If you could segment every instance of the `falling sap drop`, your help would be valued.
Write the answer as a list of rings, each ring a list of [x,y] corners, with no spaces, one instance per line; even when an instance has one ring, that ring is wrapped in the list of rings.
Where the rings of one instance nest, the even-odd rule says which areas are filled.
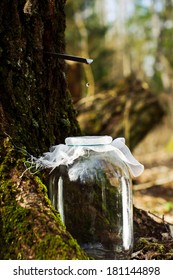
[[[93,61],[93,59],[86,58],[86,62],[87,64],[91,64]]]

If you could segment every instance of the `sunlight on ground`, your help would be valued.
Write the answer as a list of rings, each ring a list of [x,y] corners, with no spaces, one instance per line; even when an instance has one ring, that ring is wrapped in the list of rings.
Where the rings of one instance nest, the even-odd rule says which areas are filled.
[[[134,153],[137,159],[145,166],[145,170],[143,174],[138,178],[134,180],[134,185],[133,189],[134,195],[134,205],[138,208],[140,208],[150,212],[161,218],[164,218],[168,222],[173,223],[173,148],[173,142],[172,127],[166,119],[165,121],[151,132],[140,144],[136,149]]]

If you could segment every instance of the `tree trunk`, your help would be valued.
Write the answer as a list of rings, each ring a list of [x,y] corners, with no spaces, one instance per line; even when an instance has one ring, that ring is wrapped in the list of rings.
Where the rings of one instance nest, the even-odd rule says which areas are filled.
[[[1,34],[0,57],[0,140],[1,147],[0,152],[0,246],[0,259],[89,259],[65,228],[60,219],[58,212],[53,209],[47,195],[47,190],[40,177],[46,182],[46,173],[39,177],[28,172],[23,174],[28,153],[37,156],[48,150],[52,144],[62,143],[66,136],[81,134],[76,120],[69,93],[68,95],[65,73],[65,65],[63,60],[58,59],[46,52],[56,52],[63,53],[65,48],[64,40],[65,20],[64,9],[65,1],[59,0],[47,0],[43,1],[35,0],[20,1],[12,0],[0,0],[0,30]],[[141,216],[141,212],[135,209],[135,235],[138,241],[140,236],[144,234],[140,232],[140,224],[147,219],[147,215]],[[154,226],[152,231],[153,235],[158,228]]]
[[[25,161],[25,157],[15,150],[7,137],[1,150],[1,158],[3,158],[3,162],[1,162],[0,191],[0,259],[64,259],[89,259],[83,251],[82,251],[77,243],[67,231],[62,223],[58,212],[53,209],[47,195],[47,189],[38,176],[25,173],[21,178],[22,173],[24,168],[23,163]]]
[[[1,131],[7,133],[14,139],[16,144],[21,146],[23,145],[27,147],[28,152],[35,154],[39,154],[53,144],[62,142],[67,135],[72,134],[76,135],[79,131],[74,112],[71,103],[71,99],[67,91],[67,87],[65,75],[65,65],[64,61],[46,52],[51,52],[63,53],[65,48],[64,39],[65,23],[64,6],[66,1],[53,1],[49,0],[43,1],[34,0],[22,1],[8,1],[2,0],[0,4],[1,14],[1,20],[0,24],[1,36],[0,56],[1,62],[0,76],[1,116]],[[26,10],[27,2],[30,8]]]
[[[1,166],[0,185],[0,258],[5,259],[88,259],[61,223],[58,213],[53,209],[48,199],[46,189],[39,177],[26,173],[20,178],[23,171],[27,153],[39,156],[53,144],[63,142],[65,137],[69,135],[76,135],[80,133],[75,117],[75,113],[72,107],[71,98],[67,90],[64,61],[48,54],[49,51],[63,53],[65,49],[64,39],[65,21],[64,9],[65,1],[59,0],[54,1],[48,0],[43,1],[31,0],[12,1],[0,0],[0,29],[1,33],[0,56],[0,126],[1,130],[0,137],[1,148],[0,153]]]

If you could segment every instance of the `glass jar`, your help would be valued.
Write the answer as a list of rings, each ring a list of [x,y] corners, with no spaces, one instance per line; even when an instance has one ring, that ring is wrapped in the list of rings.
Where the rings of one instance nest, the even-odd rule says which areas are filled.
[[[129,166],[122,151],[125,145],[120,149],[111,144],[113,139],[108,136],[102,136],[100,137],[76,137],[66,138],[66,147],[61,154],[59,152],[59,164],[52,172],[50,176],[49,189],[49,196],[54,207],[58,210],[67,229],[78,242],[88,255],[98,260],[119,259],[129,259],[133,246],[133,214],[131,177],[129,171]],[[138,164],[138,169],[140,164],[133,158]],[[133,157],[130,153],[131,159]]]

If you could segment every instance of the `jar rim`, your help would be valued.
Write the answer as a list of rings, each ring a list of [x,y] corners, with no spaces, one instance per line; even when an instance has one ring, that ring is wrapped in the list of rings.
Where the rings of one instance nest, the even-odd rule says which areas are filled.
[[[103,145],[107,145],[111,144],[112,140],[112,137],[110,136],[78,136],[74,137],[67,137],[65,140],[65,144],[68,146],[94,146]]]

